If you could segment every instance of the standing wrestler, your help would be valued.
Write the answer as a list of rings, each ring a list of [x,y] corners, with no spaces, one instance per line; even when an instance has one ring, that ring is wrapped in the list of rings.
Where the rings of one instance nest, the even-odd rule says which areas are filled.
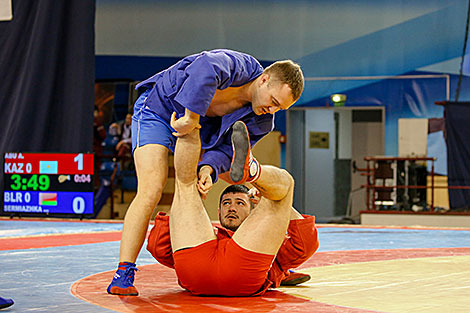
[[[188,56],[169,68],[140,83],[137,87],[146,89],[135,103],[132,127],[132,140],[138,183],[137,193],[125,216],[120,249],[120,262],[113,280],[107,289],[109,293],[121,295],[138,295],[137,290],[132,284],[134,278],[135,262],[146,236],[149,220],[153,211],[160,199],[168,174],[168,152],[174,149],[176,137],[188,134],[195,128],[203,127],[200,132],[202,148],[205,152],[198,167],[198,188],[204,198],[219,174],[229,171],[232,154],[230,139],[227,132],[237,119],[245,122],[253,144],[273,129],[273,114],[279,110],[286,110],[299,98],[304,86],[304,80],[300,67],[291,61],[277,61],[264,70],[256,59],[249,55],[235,51],[219,49]]]
[[[159,214],[149,237],[148,249],[160,263],[175,269],[181,286],[196,295],[246,296],[261,295],[270,287],[278,287],[290,267],[298,266],[307,260],[318,248],[318,239],[313,216],[303,216],[292,208],[294,181],[287,171],[271,166],[260,165],[251,157],[248,131],[243,122],[239,121],[234,124],[232,137],[234,150],[234,158],[230,174],[233,180],[244,175],[249,170],[251,162],[256,162],[256,166],[260,171],[257,180],[250,182],[260,191],[261,199],[254,209],[251,205],[248,188],[242,185],[231,185],[222,194],[219,206],[219,217],[222,227],[213,227],[203,205],[197,186],[197,162],[200,150],[199,130],[178,139],[174,156],[175,176],[175,193],[169,216]]]

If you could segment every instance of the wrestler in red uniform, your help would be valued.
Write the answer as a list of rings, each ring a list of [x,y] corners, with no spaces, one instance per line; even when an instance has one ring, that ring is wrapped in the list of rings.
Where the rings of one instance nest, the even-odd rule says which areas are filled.
[[[214,227],[217,238],[216,242],[208,243],[212,246],[218,246],[218,256],[210,256],[204,261],[207,256],[198,253],[186,255],[193,263],[206,262],[205,271],[199,271],[201,286],[186,286],[179,282],[182,287],[196,294],[200,294],[204,291],[210,294],[224,294],[231,295],[238,290],[240,286],[230,285],[232,286],[222,285],[220,291],[217,284],[213,284],[210,280],[218,280],[220,275],[211,264],[217,262],[214,258],[223,258],[220,265],[222,271],[229,272],[238,267],[242,267],[245,271],[235,273],[240,278],[239,282],[242,287],[244,280],[256,272],[257,262],[266,259],[271,262],[272,256],[255,254],[238,247],[240,253],[254,254],[253,259],[247,258],[241,260],[237,257],[223,256],[223,247],[237,244],[230,242],[234,232],[221,226]],[[289,224],[288,233],[267,274],[263,273],[264,284],[254,295],[263,294],[269,287],[278,287],[287,274],[289,269],[298,267],[312,256],[318,247],[317,229],[315,227],[315,217],[303,215],[304,219],[291,220]],[[169,224],[169,217],[163,212],[159,212],[155,220],[155,224],[150,233],[147,249],[156,259],[160,263],[171,268],[175,268],[170,239]],[[186,270],[193,271],[199,267],[195,266]],[[246,262],[243,266],[238,262]]]
[[[176,270],[180,286],[197,295],[248,296],[263,294],[269,287],[278,287],[290,268],[298,266],[307,260],[318,248],[318,239],[313,216],[302,216],[292,206],[294,181],[287,171],[270,166],[261,165],[251,156],[248,133],[243,122],[238,122],[233,126],[232,143],[235,149],[230,176],[233,181],[240,182],[249,181],[251,177],[257,177],[251,182],[262,196],[255,208],[250,199],[251,193],[247,187],[240,185],[232,185],[225,190],[220,199],[219,217],[222,227],[211,225],[196,187],[196,170],[200,147],[198,130],[179,139],[175,151],[175,195],[169,217],[159,213],[150,235],[148,249],[159,262]],[[235,171],[238,167],[243,173]]]

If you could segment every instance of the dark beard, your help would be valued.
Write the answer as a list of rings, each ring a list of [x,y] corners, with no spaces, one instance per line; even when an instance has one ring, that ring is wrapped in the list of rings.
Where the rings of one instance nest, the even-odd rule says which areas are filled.
[[[224,222],[221,222],[221,225],[225,228],[234,232],[238,229],[239,226],[232,226],[228,225]]]

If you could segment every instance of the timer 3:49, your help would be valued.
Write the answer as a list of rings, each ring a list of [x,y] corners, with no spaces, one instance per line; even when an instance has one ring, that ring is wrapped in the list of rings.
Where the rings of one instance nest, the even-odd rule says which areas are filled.
[[[16,174],[11,176],[12,181],[14,182],[10,186],[12,190],[28,190],[26,189],[35,190],[39,190],[37,189],[44,191],[49,189],[50,183],[49,177],[46,175],[35,175],[37,174],[32,175],[29,179],[25,178],[22,178],[20,175]]]

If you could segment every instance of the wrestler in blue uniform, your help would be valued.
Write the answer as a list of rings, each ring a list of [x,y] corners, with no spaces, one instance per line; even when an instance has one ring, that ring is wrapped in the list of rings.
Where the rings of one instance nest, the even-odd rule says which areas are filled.
[[[136,86],[145,90],[135,103],[132,127],[132,142],[139,182],[137,194],[126,213],[121,244],[121,261],[113,281],[108,288],[109,293],[121,295],[138,295],[137,289],[133,285],[135,266],[135,261],[143,243],[151,214],[161,196],[161,192],[166,181],[167,159],[167,149],[174,151],[177,136],[183,136],[196,127],[200,127],[201,147],[204,151],[200,165],[198,188],[201,195],[206,194],[212,185],[221,174],[229,171],[233,154],[231,140],[231,126],[239,119],[246,124],[252,146],[274,128],[274,112],[287,109],[298,99],[303,88],[303,76],[299,66],[288,60],[275,62],[265,71],[256,59],[249,55],[231,50],[220,49],[187,56],[169,68],[158,73]],[[256,178],[260,171],[252,171],[252,167],[245,167],[250,169],[250,178]]]
[[[255,115],[250,104],[229,114],[219,117],[205,117],[206,112],[217,89],[224,89],[230,87],[239,87],[257,78],[263,72],[263,68],[256,59],[249,55],[234,51],[223,49],[218,49],[188,56],[169,68],[158,73],[137,85],[137,88],[146,88],[135,104],[132,128],[133,149],[139,146],[152,143],[160,144],[173,151],[176,139],[172,134],[173,130],[170,125],[170,117],[173,112],[177,112],[177,118],[184,116],[185,108],[200,115],[202,149],[206,150],[200,165],[210,165],[214,170],[212,176],[214,183],[219,174],[229,170],[232,157],[232,152],[229,129],[238,119],[244,121],[249,131],[252,146],[274,128],[274,116],[270,114]]]

